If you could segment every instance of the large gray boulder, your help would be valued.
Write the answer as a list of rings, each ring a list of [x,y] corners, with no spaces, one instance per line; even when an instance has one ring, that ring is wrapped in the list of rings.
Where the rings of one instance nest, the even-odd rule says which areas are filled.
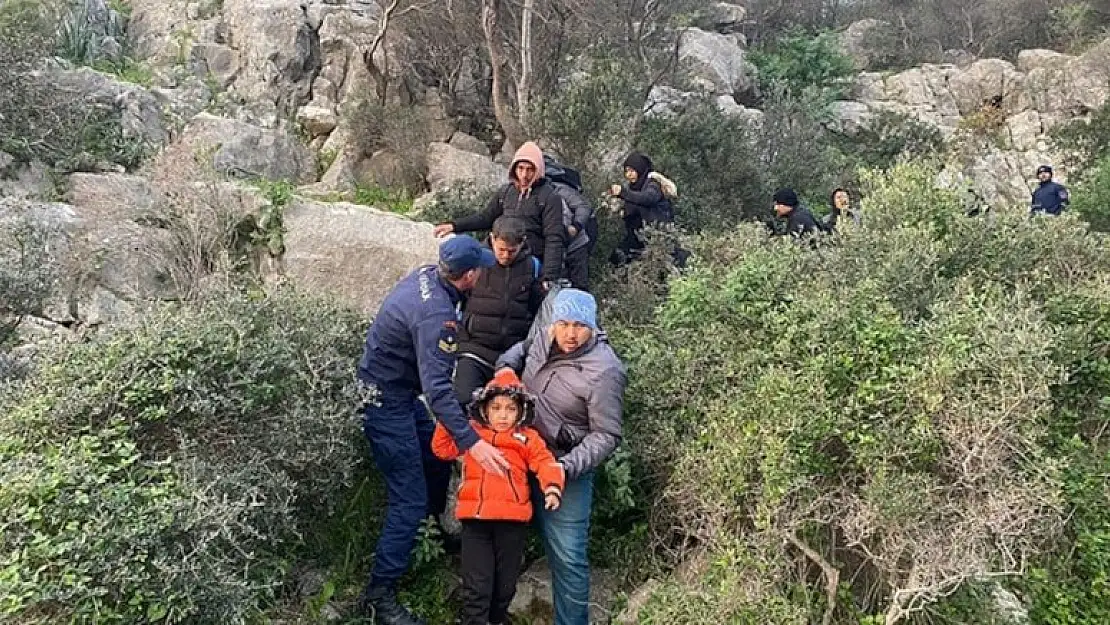
[[[205,156],[210,164],[217,172],[230,174],[239,177],[254,178],[259,177],[274,180],[289,180],[299,183],[310,183],[315,181],[317,173],[316,157],[296,137],[281,129],[266,129],[239,121],[201,113],[192,119],[182,132],[181,147]]]
[[[45,72],[38,78],[50,81],[57,86],[74,94],[74,98],[87,101],[91,104],[113,108],[119,116],[124,137],[135,138],[152,147],[164,145],[169,139],[160,104],[153,94],[141,86],[121,81],[117,78],[88,68]]]
[[[290,115],[310,100],[312,83],[321,67],[321,53],[318,35],[309,23],[301,0],[224,0],[223,16],[228,28],[229,46],[239,51],[241,69],[233,87],[234,91],[253,106],[260,106],[261,115],[265,117],[271,106],[278,117]]]
[[[385,296],[396,282],[420,265],[434,263],[438,257],[438,240],[433,236],[431,224],[409,220],[390,213],[360,205],[344,203],[326,203],[297,199],[284,211],[285,238],[284,270],[286,277],[309,288],[333,294],[369,315],[374,314]]]
[[[500,185],[507,181],[507,170],[487,157],[457,148],[447,143],[435,142],[428,145],[427,162],[428,168],[427,179],[431,192],[446,190],[461,184],[473,184],[478,191],[486,190]]]
[[[841,47],[844,52],[853,62],[857,70],[865,70],[872,69],[886,61],[890,51],[896,43],[897,34],[893,26],[887,21],[869,18],[854,22],[847,27],[840,37]]]
[[[688,79],[698,88],[716,95],[729,95],[747,92],[755,89],[757,85],[757,70],[745,57],[745,51],[733,36],[709,32],[695,28],[687,28],[682,31],[678,54],[681,67]]]
[[[742,27],[747,15],[746,8],[737,4],[722,2],[714,2],[706,10],[706,15],[714,30],[719,33],[726,34],[738,32]]]

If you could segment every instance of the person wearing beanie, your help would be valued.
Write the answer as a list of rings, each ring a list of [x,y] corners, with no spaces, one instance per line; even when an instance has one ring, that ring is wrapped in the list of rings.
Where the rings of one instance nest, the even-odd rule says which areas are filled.
[[[526,142],[517,150],[509,169],[509,182],[495,193],[484,210],[476,214],[436,226],[433,232],[438,238],[448,234],[489,230],[497,218],[503,215],[517,217],[526,223],[526,243],[532,254],[541,260],[544,282],[548,288],[562,277],[566,237],[563,216],[566,203],[546,178],[542,150],[533,142]]]
[[[796,193],[791,188],[781,188],[773,195],[774,212],[777,217],[786,221],[786,226],[784,234],[797,238],[806,237],[822,229],[808,208],[802,205]]]
[[[426,517],[442,515],[446,506],[451,466],[435,459],[430,448],[435,426],[419,396],[423,393],[430,408],[459,449],[489,472],[505,472],[509,466],[499,450],[475,433],[453,391],[451,377],[456,364],[458,308],[464,296],[496,262],[494,253],[469,236],[447,238],[439,247],[439,265],[420,267],[400,281],[385,298],[367,334],[364,351],[356,371],[363,390],[363,429],[376,464],[382,475],[388,491],[385,519],[375,550],[370,579],[358,602],[362,613],[373,616],[377,625],[418,625],[422,623],[397,601],[396,587],[407,569],[418,532]]]
[[[517,344],[497,361],[498,371],[509,370],[520,373],[525,388],[536,396],[534,426],[565,470],[566,480],[560,507],[556,510],[537,509],[536,521],[551,569],[555,625],[586,625],[589,617],[589,572],[587,548],[595,471],[618,446],[622,438],[623,393],[627,382],[626,370],[597,323],[597,302],[590,293],[571,288],[559,290],[555,295],[550,325],[532,338]],[[543,491],[535,484],[532,490],[533,502],[542,501]]]
[[[1059,215],[1068,207],[1070,200],[1068,190],[1062,185],[1053,180],[1053,168],[1048,165],[1042,165],[1037,169],[1038,187],[1032,192],[1031,209],[1031,214],[1043,213],[1049,215]]]
[[[611,185],[610,195],[623,201],[622,212],[625,230],[624,236],[612,258],[614,265],[640,257],[644,248],[644,243],[640,235],[644,227],[657,226],[674,223],[674,217],[671,199],[677,196],[677,188],[674,183],[655,171],[651,159],[643,154],[634,151],[623,161],[625,183]]]
[[[514,597],[527,543],[529,522],[533,516],[528,473],[535,474],[542,496],[542,509],[552,511],[559,509],[565,482],[565,472],[537,431],[528,426],[534,410],[534,399],[529,395],[515,372],[504,368],[483,388],[475,391],[470,407],[471,425],[481,438],[500,450],[512,468],[507,475],[490,473],[468,455],[463,458],[463,478],[459,488],[456,515],[462,524],[461,570],[463,603],[461,625],[506,624],[508,608]],[[445,426],[438,424],[432,442],[432,450],[440,460],[452,461],[461,456],[457,445]]]

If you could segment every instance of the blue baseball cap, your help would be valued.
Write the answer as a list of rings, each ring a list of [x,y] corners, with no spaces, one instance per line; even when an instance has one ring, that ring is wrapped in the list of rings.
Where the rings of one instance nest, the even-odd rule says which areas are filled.
[[[475,239],[469,236],[462,235],[449,238],[440,245],[439,254],[439,260],[451,273],[459,273],[473,269],[493,267],[497,263],[496,258],[491,250],[483,246]]]

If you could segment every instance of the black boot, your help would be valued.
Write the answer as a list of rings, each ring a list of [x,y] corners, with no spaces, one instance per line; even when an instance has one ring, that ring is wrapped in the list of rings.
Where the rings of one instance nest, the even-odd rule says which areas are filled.
[[[360,612],[367,617],[372,617],[374,625],[426,625],[424,621],[416,617],[398,602],[395,591],[388,587],[367,587],[360,596],[358,604]]]

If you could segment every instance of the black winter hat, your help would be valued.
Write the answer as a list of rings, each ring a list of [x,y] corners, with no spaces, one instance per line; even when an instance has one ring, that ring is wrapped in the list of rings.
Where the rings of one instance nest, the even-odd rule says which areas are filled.
[[[799,200],[796,194],[792,189],[786,188],[777,190],[773,197],[774,203],[794,207],[799,206]]]
[[[624,161],[623,166],[630,168],[637,172],[639,179],[645,178],[648,173],[653,170],[653,164],[649,157],[637,152],[633,152]]]
[[[1042,173],[1047,173],[1052,174],[1053,170],[1051,166],[1047,165],[1042,165],[1037,168],[1036,174],[1039,175]]]

